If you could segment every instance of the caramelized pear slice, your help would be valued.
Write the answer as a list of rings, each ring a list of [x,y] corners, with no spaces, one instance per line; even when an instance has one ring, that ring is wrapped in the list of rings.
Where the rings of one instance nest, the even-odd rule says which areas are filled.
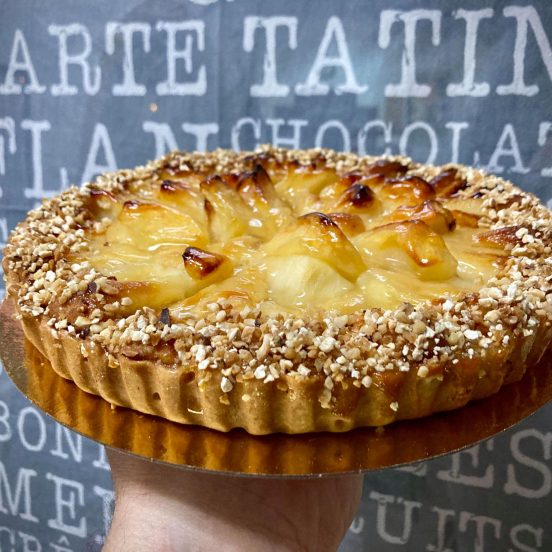
[[[105,256],[101,250],[95,257],[94,262],[95,268],[102,273],[114,277],[108,283],[109,294],[113,301],[126,297],[130,298],[131,302],[127,305],[121,303],[122,307],[128,307],[130,313],[139,308],[146,306],[153,308],[163,308],[185,297],[190,296],[209,283],[197,281],[190,277],[182,267],[180,257],[182,251],[181,246],[164,248],[153,251],[140,251],[128,244],[111,244],[101,248],[107,250]]]
[[[264,246],[267,254],[280,256],[295,255],[308,255],[321,260],[331,266],[347,279],[354,281],[365,268],[364,264],[357,250],[338,226],[329,216],[321,213],[310,213],[298,218],[294,226],[288,230],[278,234]]]
[[[434,189],[438,197],[450,197],[456,195],[461,190],[467,187],[467,181],[459,175],[457,169],[450,168],[442,172],[431,180],[430,184]]]
[[[199,245],[207,241],[202,229],[190,215],[158,204],[151,204],[134,200],[125,202],[115,222],[108,227],[105,233],[105,240],[109,243],[125,243],[133,246],[138,250],[154,250],[160,247],[165,247],[175,245]]]
[[[319,194],[320,198],[325,199],[331,199],[336,200],[349,188],[354,184],[363,179],[363,175],[356,173],[350,173],[343,176],[338,180],[328,185],[321,190]]]
[[[420,220],[424,222],[434,231],[440,234],[444,234],[454,229],[456,224],[455,219],[452,213],[437,201],[433,200],[427,200],[421,204],[414,206],[405,206],[397,208],[386,218],[390,221]]]
[[[164,183],[174,183],[178,185],[183,185],[189,188],[199,190],[200,183],[207,177],[206,173],[200,171],[196,172],[192,172],[188,170],[181,170],[169,168],[164,168],[166,169],[156,171],[157,178]]]
[[[411,268],[422,280],[444,280],[454,277],[457,273],[457,262],[448,249],[441,236],[432,230],[427,224],[420,220],[412,220],[403,222],[391,223],[373,229],[358,237],[358,242],[368,259],[367,264],[374,264],[388,269],[395,262],[397,270],[402,266]]]
[[[206,200],[205,206],[210,225],[210,229],[212,237],[212,241],[226,241],[247,232],[249,228],[248,222],[252,217],[252,211],[246,206],[237,192],[229,187],[219,176],[215,176],[203,181],[200,186]]]
[[[372,209],[377,200],[372,196],[369,202],[368,194],[372,192],[367,185],[368,178],[358,173],[349,173],[322,188],[318,194],[308,194],[305,198],[305,202],[301,207],[302,213],[315,212],[327,212],[334,209],[350,212],[364,212]],[[362,184],[366,184],[367,190],[358,189]]]
[[[457,225],[470,228],[477,228],[479,223],[480,216],[462,211],[458,210],[451,210],[452,213],[456,221]]]
[[[290,203],[295,209],[300,211],[303,208],[307,198],[311,195],[319,194],[324,187],[336,182],[339,178],[334,169],[312,170],[304,167],[290,169],[285,178],[277,182],[275,186],[278,195]]]
[[[522,243],[522,240],[516,236],[521,227],[517,225],[515,226],[511,226],[494,229],[474,235],[473,238],[476,242],[495,248],[505,249],[508,246],[514,246]]]
[[[241,174],[238,179],[236,188],[244,200],[251,208],[256,209],[268,206],[273,202],[279,200],[272,183],[270,177],[262,165],[258,165],[251,171]]]
[[[280,160],[278,160],[274,154],[266,152],[254,154],[245,158],[246,165],[251,171],[258,165],[262,166],[274,183],[285,178],[291,167],[299,168],[299,163],[295,161],[289,161],[285,163]]]
[[[428,182],[421,178],[416,176],[406,176],[396,179],[386,180],[379,192],[385,200],[387,200],[398,203],[401,205],[413,206],[418,204],[423,201],[427,200],[434,199],[435,193],[433,189]]]
[[[475,198],[468,198],[453,197],[449,198],[442,198],[443,205],[447,208],[452,211],[458,210],[468,214],[475,215],[481,218],[482,212],[482,200]]]
[[[261,165],[257,165],[253,171],[247,172],[239,176],[236,188],[241,197],[250,208],[263,219],[273,221],[272,233],[278,228],[291,219],[292,213],[290,208],[277,194],[269,175]]]
[[[115,277],[109,281],[109,287],[114,289],[110,294],[113,300],[128,296],[132,302],[128,305],[130,310],[146,306],[153,308],[163,308],[195,294],[202,289],[232,276],[233,272],[233,265],[227,257],[189,246],[182,255],[182,249],[174,247],[153,252],[137,252],[132,246],[120,244],[109,247],[109,257],[96,256],[95,267],[105,274]],[[181,256],[184,260],[184,269],[179,261]]]
[[[371,175],[379,175],[384,176],[388,178],[395,178],[404,175],[408,170],[407,166],[398,161],[394,161],[386,159],[382,159],[375,162],[371,164],[365,169],[365,173]]]
[[[160,185],[156,195],[157,200],[170,207],[175,208],[188,214],[207,232],[208,226],[208,219],[204,204],[204,198],[199,189],[199,184],[183,181],[177,181],[165,180]]]

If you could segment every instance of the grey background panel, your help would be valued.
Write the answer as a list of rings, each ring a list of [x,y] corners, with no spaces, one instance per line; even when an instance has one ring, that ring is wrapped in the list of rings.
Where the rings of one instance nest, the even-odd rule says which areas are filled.
[[[369,153],[404,153],[422,162],[443,163],[452,160],[480,166],[511,180],[548,202],[552,195],[552,6],[546,1],[501,2],[383,1],[334,0],[265,2],[246,0],[167,0],[163,2],[59,0],[46,4],[37,0],[0,0],[0,244],[6,242],[8,231],[41,199],[103,171],[138,165],[171,149],[252,148],[263,142],[296,147],[324,146]],[[517,427],[472,450],[405,469],[367,475],[362,506],[341,550],[414,551],[551,551],[550,511],[552,506],[552,411],[550,406]],[[4,374],[0,374],[0,551],[99,550],[112,507],[110,475],[101,447],[66,431],[24,401]]]

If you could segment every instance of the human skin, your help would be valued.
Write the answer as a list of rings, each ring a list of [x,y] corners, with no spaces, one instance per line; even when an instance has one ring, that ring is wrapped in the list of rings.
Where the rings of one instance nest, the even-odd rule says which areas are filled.
[[[115,510],[111,528],[103,552],[147,552],[207,551],[220,550],[226,552],[302,551],[317,552],[336,551],[358,508],[362,491],[362,475],[335,476],[316,479],[282,479],[226,476],[196,472],[150,462],[117,452],[108,452],[116,497]]]

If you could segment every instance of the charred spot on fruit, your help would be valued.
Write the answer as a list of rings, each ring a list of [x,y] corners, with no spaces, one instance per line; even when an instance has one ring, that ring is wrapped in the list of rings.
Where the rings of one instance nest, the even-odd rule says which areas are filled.
[[[129,200],[124,202],[123,207],[124,209],[129,210],[133,210],[138,209],[141,205],[145,205],[143,203],[137,200]]]
[[[375,195],[369,187],[361,183],[355,183],[345,190],[339,200],[338,205],[347,205],[355,208],[361,210],[371,206],[375,199]]]
[[[310,223],[320,224],[322,227],[334,229],[338,229],[337,224],[332,220],[330,216],[320,212],[312,212],[301,216],[297,219],[299,223],[304,224],[312,224]]]
[[[278,164],[276,165],[280,165],[275,156],[268,152],[264,152],[256,154],[250,155],[244,158],[245,164],[249,167],[253,167],[260,165],[265,168],[268,166]]]
[[[177,189],[176,188],[173,182],[169,180],[164,180],[161,184],[159,189],[163,192],[173,192]]]
[[[221,176],[221,177],[224,183],[230,188],[234,190],[236,190],[238,186],[240,178],[240,175],[235,173],[227,173],[222,175]]]
[[[447,169],[435,177],[430,182],[430,184],[433,188],[438,196],[445,197],[453,197],[460,191],[467,187],[467,181],[458,174],[457,170],[453,169]]]
[[[400,162],[396,161],[387,160],[379,160],[369,165],[365,170],[366,174],[371,175],[379,175],[391,178],[403,175],[408,171],[408,167]]]
[[[257,164],[252,171],[246,172],[239,176],[236,188],[239,192],[246,193],[253,193],[260,198],[265,199],[265,189],[272,184],[270,177],[262,165]]]
[[[204,279],[221,267],[221,265],[228,259],[223,255],[221,255],[193,247],[187,247],[182,256],[187,273],[195,280],[200,280]]]
[[[262,165],[256,164],[252,171],[245,172],[238,176],[238,189],[242,187],[248,180],[250,180],[257,184],[262,185],[271,182],[270,178],[267,172]]]
[[[178,183],[174,181],[169,180],[165,180],[161,183],[160,188],[161,192],[167,192],[171,193],[183,188],[184,186],[180,183]]]

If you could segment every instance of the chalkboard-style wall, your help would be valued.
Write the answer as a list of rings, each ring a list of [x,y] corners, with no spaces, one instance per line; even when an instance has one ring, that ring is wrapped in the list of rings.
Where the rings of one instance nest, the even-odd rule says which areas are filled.
[[[140,164],[171,149],[251,148],[265,142],[292,147],[324,146],[366,153],[403,153],[423,162],[459,162],[484,167],[549,200],[552,181],[552,5],[546,1],[500,2],[414,0],[338,1],[166,0],[157,2],[132,0],[59,0],[55,2],[0,0],[0,243],[5,242],[10,229],[42,198],[51,196],[72,183],[81,183],[104,171]],[[552,550],[552,437],[549,407],[514,429],[466,452],[413,467],[366,476],[364,501],[341,550],[522,552]],[[4,373],[0,375],[0,551],[100,550],[111,512],[112,496],[109,469],[102,448],[54,424],[16,392]]]

